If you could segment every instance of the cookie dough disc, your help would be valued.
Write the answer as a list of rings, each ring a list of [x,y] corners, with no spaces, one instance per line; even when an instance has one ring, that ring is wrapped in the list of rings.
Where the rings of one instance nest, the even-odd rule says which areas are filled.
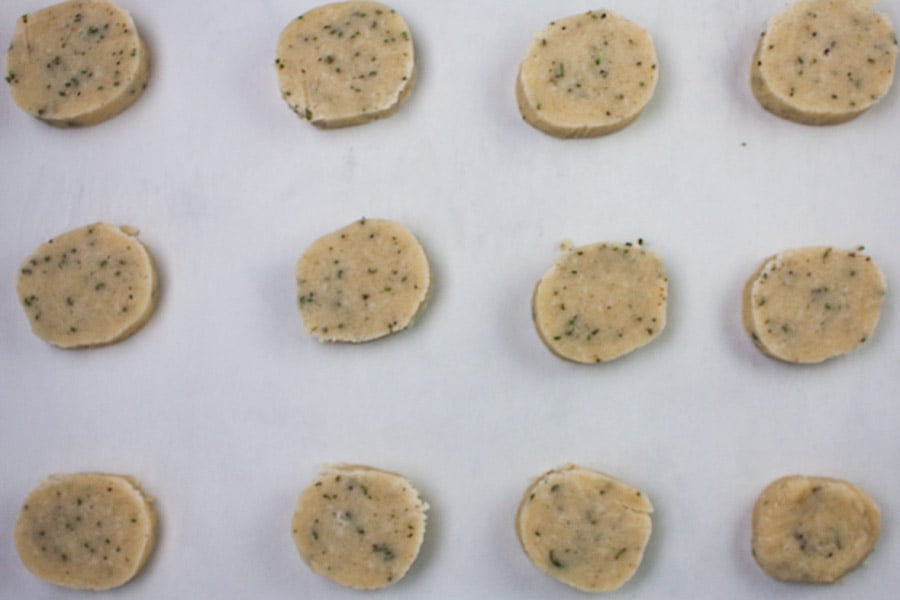
[[[765,109],[783,118],[808,125],[824,125],[841,123],[856,117],[882,98],[891,87],[897,55],[897,42],[892,24],[886,15],[870,10],[874,0],[812,0],[797,2],[770,20],[767,30],[760,39],[751,65],[750,84],[754,95]]]
[[[771,577],[785,581],[824,583],[833,582],[860,564],[873,549],[880,532],[880,512],[873,500],[862,490],[844,481],[821,477],[791,476],[776,480],[763,491],[754,505],[752,520],[752,551],[757,563]]]
[[[151,316],[158,296],[157,276],[153,259],[147,250],[135,237],[136,231],[103,223],[96,223],[63,234],[42,245],[22,263],[18,276],[17,291],[35,334],[46,342],[62,348],[70,348],[105,345],[122,340],[138,330]]]
[[[146,87],[149,75],[149,52],[139,35],[131,16],[113,3],[99,0],[72,0],[19,17],[7,56],[7,79],[15,102],[24,111],[52,125],[63,127],[95,124],[115,116],[136,101]]]
[[[425,305],[430,287],[430,269],[426,255],[418,241],[404,226],[387,220],[362,219],[314,242],[299,259],[296,270],[299,309],[306,331],[322,341],[341,342],[362,342],[372,340],[407,328]]]
[[[342,585],[358,589],[376,589],[394,584],[404,576],[417,557],[425,532],[427,505],[409,481],[399,475],[369,467],[353,465],[338,465],[324,471],[300,496],[292,522],[292,534],[300,555],[313,571]]]
[[[391,114],[410,91],[415,75],[414,47],[409,28],[403,18],[392,9],[376,2],[342,2],[317,7],[294,20],[282,31],[278,44],[275,65],[283,98],[297,115],[322,128],[334,128],[359,124]]]
[[[862,248],[847,250],[825,247],[807,247],[784,251],[765,261],[745,285],[743,297],[743,319],[745,328],[758,348],[768,355],[788,362],[815,363],[849,352],[867,339],[874,330],[879,318],[886,290],[884,277],[871,258],[861,253]]]
[[[599,136],[618,131],[636,119],[653,95],[657,81],[657,57],[651,37],[643,28],[610,11],[602,10],[574,16],[555,21],[535,36],[520,67],[516,84],[516,93],[519,109],[525,121],[548,134],[562,138]]]
[[[36,576],[50,583],[76,589],[104,590],[119,586],[131,580],[143,567],[154,545],[156,518],[151,499],[144,494],[133,479],[126,476],[90,473],[51,476],[28,495],[15,526],[15,543],[21,562]]]
[[[567,465],[559,469],[547,472],[536,480],[525,492],[516,517],[516,531],[524,552],[537,568],[562,582],[584,591],[594,592],[614,590],[626,583],[638,569],[651,533],[651,515],[653,508],[648,498],[638,490],[604,474],[574,465]]]
[[[661,259],[640,245],[599,243],[592,245],[568,249],[538,283],[533,298],[533,317],[539,336],[551,351],[562,358],[582,363],[596,363],[609,361],[632,351],[654,339],[665,328],[668,281]]]

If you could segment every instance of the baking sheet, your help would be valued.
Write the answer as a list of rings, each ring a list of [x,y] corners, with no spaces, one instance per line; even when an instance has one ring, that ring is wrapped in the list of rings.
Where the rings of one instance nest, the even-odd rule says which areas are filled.
[[[398,0],[391,5],[407,18],[417,47],[419,77],[410,99],[389,119],[354,128],[322,132],[297,119],[280,99],[272,62],[279,30],[314,5],[277,0],[244,2],[125,0],[152,51],[153,74],[145,95],[121,116],[93,128],[54,130],[18,111],[6,89],[0,95],[0,275],[0,597],[65,598],[80,595],[36,581],[19,563],[12,544],[12,528],[24,496],[47,474],[89,470],[131,473],[156,497],[161,519],[159,544],[144,573],[108,598],[350,598],[359,596],[309,572],[296,553],[288,527],[296,498],[324,463],[360,462],[400,472],[414,481],[432,507],[423,553],[405,580],[373,596],[397,598],[582,597],[534,569],[519,549],[512,524],[517,502],[532,476],[569,461],[608,472],[644,490],[655,504],[654,533],[639,573],[615,595],[621,598],[893,598],[900,587],[898,408],[900,337],[892,285],[900,280],[897,253],[900,98],[895,90],[859,120],[818,129],[781,121],[762,110],[751,96],[746,78],[757,37],[784,2],[634,1],[605,4],[651,31],[660,59],[660,86],[644,114],[627,129],[602,139],[560,141],[522,124],[512,93],[516,69],[532,36],[550,20],[601,6],[579,1],[549,3],[533,0],[430,3]],[[136,226],[159,262],[162,298],[153,319],[135,337],[112,347],[82,351],[55,350],[32,336],[14,289],[19,261],[48,237],[97,220]],[[888,277],[889,294],[877,333],[857,352],[818,366],[793,366],[767,359],[752,347],[739,322],[741,286],[763,258],[780,249],[812,244],[868,248]],[[433,262],[435,284],[430,304],[414,329],[361,346],[323,346],[304,334],[294,305],[293,263],[311,240],[363,216],[400,220],[418,236]],[[670,277],[669,324],[660,339],[609,365],[581,366],[558,360],[541,345],[530,320],[530,292],[566,239],[578,244],[640,238],[664,258]],[[833,587],[788,586],[768,580],[749,553],[749,511],[758,492],[775,478],[792,472],[846,477],[871,493],[883,510],[883,536],[864,566]],[[35,0],[8,0],[0,4],[0,45],[9,42],[17,16],[43,6]],[[884,1],[880,9],[900,22],[899,4]]]

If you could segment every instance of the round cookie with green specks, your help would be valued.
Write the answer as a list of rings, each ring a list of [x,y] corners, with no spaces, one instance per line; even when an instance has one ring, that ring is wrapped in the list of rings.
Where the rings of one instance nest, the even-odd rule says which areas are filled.
[[[302,118],[321,128],[335,128],[360,124],[392,114],[409,93],[415,78],[415,53],[410,30],[403,18],[394,10],[379,3],[366,1],[332,3],[315,8],[290,22],[281,33],[278,43],[275,64],[282,96],[293,111]]]
[[[862,252],[862,247],[850,250],[818,246],[785,250],[766,260],[750,278],[744,287],[742,315],[744,327],[757,347],[765,354],[784,361],[799,363],[816,363],[847,353],[867,340],[872,334],[879,319],[886,291],[884,276],[873,260]]]
[[[93,125],[119,114],[138,99],[146,87],[149,76],[149,51],[140,36],[131,16],[113,3],[100,0],[72,0],[20,16],[6,57],[7,79],[14,101],[24,111],[52,125],[62,127]]]
[[[307,248],[297,263],[298,308],[306,331],[323,342],[363,342],[376,339],[407,328],[425,306],[431,285],[430,267],[422,246],[406,227],[393,221],[364,218],[317,240]]]
[[[607,10],[596,10],[554,21],[534,37],[520,66],[516,83],[516,98],[522,117],[526,122],[550,135],[563,138],[600,136],[620,130],[636,119],[653,96],[658,77],[657,58],[654,45],[649,33],[639,25]]]
[[[37,577],[52,584],[75,589],[104,590],[123,585],[137,575],[150,555],[155,541],[156,515],[151,501],[132,478],[126,476],[92,473],[50,476],[27,496],[15,526],[15,545],[21,561]]]
[[[897,55],[897,40],[893,26],[887,15],[872,10],[873,0],[806,0],[794,4],[772,18],[758,43],[751,66],[750,81],[752,92],[761,105],[770,112],[785,119],[808,125],[825,125],[843,123],[858,116],[886,95],[892,84]]]
[[[653,508],[647,496],[633,487],[599,472],[570,464],[543,474],[525,491],[516,516],[516,531],[524,552],[537,568],[564,583],[586,592],[612,591],[624,585],[638,569],[652,530],[651,515]]]
[[[301,557],[314,572],[342,585],[357,589],[377,589],[395,584],[405,575],[415,560],[424,539],[427,505],[409,481],[400,475],[365,466],[353,465],[339,465],[325,469],[301,494],[292,521],[292,535]]]
[[[761,494],[754,505],[752,517],[752,554],[762,570],[775,579],[794,582],[831,583],[858,566],[874,548],[880,534],[880,512],[876,504],[864,491],[845,481],[823,477],[789,476],[774,481]]]
[[[650,342],[660,334],[666,324],[668,279],[660,257],[644,248],[640,241],[636,244],[601,243],[575,248],[568,247],[537,284],[532,301],[533,319],[540,338],[553,353],[562,358],[581,363],[597,363],[609,361],[628,353]]]
[[[153,313],[158,295],[158,277],[153,259],[146,247],[137,240],[135,230],[127,227],[120,228],[101,222],[79,228],[57,236],[39,247],[21,264],[17,282],[17,291],[34,333],[46,342],[62,348],[73,348],[106,345],[125,339],[143,326]]]

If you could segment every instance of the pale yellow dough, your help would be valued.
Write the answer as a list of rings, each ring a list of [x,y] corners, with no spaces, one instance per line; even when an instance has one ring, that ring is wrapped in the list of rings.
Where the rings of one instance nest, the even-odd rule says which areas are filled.
[[[819,583],[831,583],[858,566],[874,548],[880,533],[880,512],[876,504],[864,491],[845,481],[823,477],[789,476],[774,481],[763,491],[754,505],[752,519],[752,554],[759,565],[770,577],[785,581]]]
[[[72,0],[20,16],[7,55],[7,80],[16,104],[24,111],[52,125],[62,127],[92,125],[113,117],[134,103],[146,87],[149,76],[149,52],[139,34],[131,16],[112,2],[97,0]]]
[[[302,118],[323,129],[356,125],[392,114],[409,93],[415,77],[415,53],[410,30],[403,18],[391,8],[376,2],[340,2],[317,7],[295,19],[283,30],[279,39],[275,64],[282,96],[293,111]]]
[[[666,325],[668,280],[660,257],[637,244],[598,243],[592,245],[567,249],[537,284],[532,301],[533,318],[540,338],[553,353],[562,358],[581,363],[597,363],[609,361],[643,346],[658,336]]]
[[[324,470],[300,496],[292,522],[292,535],[301,557],[314,572],[342,585],[357,589],[375,589],[393,585],[403,578],[417,557],[425,533],[427,504],[408,480],[397,474],[359,465],[338,465]]]
[[[611,591],[624,585],[638,569],[652,531],[651,514],[654,508],[645,494],[633,487],[599,472],[570,464],[541,475],[525,492],[516,516],[516,531],[524,552],[537,568],[564,583],[586,592]]]
[[[430,267],[424,251],[416,238],[402,224],[382,219],[362,219],[317,240],[303,253],[297,264],[298,306],[306,331],[322,341],[339,342],[362,342],[376,339],[407,328],[425,306],[431,283]]]
[[[535,36],[520,66],[516,84],[516,95],[519,108],[525,121],[548,134],[563,138],[600,136],[620,130],[638,117],[653,95],[658,78],[657,57],[650,34],[640,26],[608,10],[597,10],[555,21]]]
[[[27,496],[15,526],[15,545],[21,561],[36,576],[50,583],[69,588],[93,590],[105,590],[125,584],[142,569],[154,546],[157,517],[150,500],[131,477],[96,473],[51,476]]]
[[[817,363],[848,352],[867,340],[872,334],[878,322],[886,291],[883,274],[871,258],[862,253],[862,249],[848,250],[822,246],[786,250],[766,260],[744,286],[742,316],[745,329],[757,347],[771,357],[794,363]]]
[[[751,66],[750,83],[754,95],[765,109],[783,118],[803,124],[824,125],[843,123],[859,115],[886,95],[892,83],[897,55],[897,39],[890,19],[884,14],[872,10],[873,0],[809,0],[795,3],[769,21],[767,30],[760,38]]]
[[[21,264],[17,284],[17,291],[34,333],[46,342],[62,348],[73,348],[111,344],[126,338],[142,327],[153,313],[158,295],[158,279],[153,259],[148,250],[135,238],[136,232],[129,228],[120,228],[104,223],[96,223],[61,234],[42,245]]]

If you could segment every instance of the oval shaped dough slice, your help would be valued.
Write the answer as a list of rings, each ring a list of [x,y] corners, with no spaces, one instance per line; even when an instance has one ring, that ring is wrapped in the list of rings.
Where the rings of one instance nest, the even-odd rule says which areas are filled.
[[[519,69],[516,86],[516,95],[519,108],[525,121],[548,134],[563,138],[600,136],[618,131],[636,119],[653,95],[658,77],[656,52],[650,35],[640,26],[610,11],[602,10],[574,16],[555,21],[535,36]]]
[[[537,568],[560,581],[583,591],[594,592],[615,590],[625,584],[638,569],[651,533],[651,515],[653,508],[648,498],[635,488],[601,473],[571,464],[543,474],[525,492],[516,517],[516,531],[524,552]]]
[[[780,117],[803,124],[816,125],[838,124],[853,119],[886,95],[892,83],[897,54],[897,42],[892,24],[888,17],[871,9],[873,0],[812,0],[795,3],[769,21],[767,30],[760,38],[751,67],[750,83],[754,96],[765,109]]]
[[[7,55],[7,79],[15,102],[24,111],[52,125],[61,127],[92,125],[113,117],[134,103],[146,87],[149,76],[149,52],[139,34],[131,16],[113,3],[99,0],[72,0],[24,15],[19,18]]]
[[[150,252],[135,238],[136,232],[129,228],[118,228],[105,223],[95,223],[63,234],[40,246],[21,265],[18,277],[17,291],[35,334],[46,342],[62,348],[72,348],[105,345],[125,339],[143,326],[153,313],[158,295],[157,274]]]
[[[794,363],[817,363],[848,352],[867,340],[872,334],[878,322],[886,291],[885,279],[877,265],[859,250],[844,250],[828,247],[807,247],[784,251],[766,260],[745,285],[743,297],[743,319],[745,328],[758,348],[771,357]]]
[[[376,589],[395,584],[404,576],[415,560],[424,538],[427,506],[409,481],[399,475],[365,466],[339,465],[327,469],[301,494],[292,521],[292,534],[300,555],[314,572],[342,585],[357,589]]]
[[[376,219],[362,219],[315,241],[297,262],[298,306],[306,331],[322,341],[339,342],[362,342],[376,339],[407,328],[425,306],[431,283],[430,267],[424,251],[416,238],[403,226],[392,221]]]
[[[532,302],[533,318],[540,338],[553,353],[562,358],[581,363],[597,363],[609,361],[637,349],[657,337],[666,325],[666,316],[668,281],[661,259],[640,245],[599,243],[567,250],[537,284]]]
[[[403,18],[391,8],[375,2],[344,2],[329,4],[313,9],[294,20],[282,31],[278,44],[275,65],[283,98],[298,116],[321,128],[333,128],[354,125],[390,115],[408,94],[415,78],[415,59],[413,43],[409,28]]]
[[[873,549],[880,533],[880,512],[876,504],[865,492],[845,481],[822,477],[790,476],[776,480],[763,491],[754,505],[752,520],[752,552],[757,563],[769,576],[782,581],[821,583],[831,583],[859,565]]]
[[[119,586],[129,581],[141,570],[150,554],[155,540],[156,515],[150,498],[145,495],[133,479],[126,476],[90,473],[51,476],[28,495],[15,526],[15,541],[17,552],[24,565],[37,577],[52,584],[76,589],[103,590]]]

